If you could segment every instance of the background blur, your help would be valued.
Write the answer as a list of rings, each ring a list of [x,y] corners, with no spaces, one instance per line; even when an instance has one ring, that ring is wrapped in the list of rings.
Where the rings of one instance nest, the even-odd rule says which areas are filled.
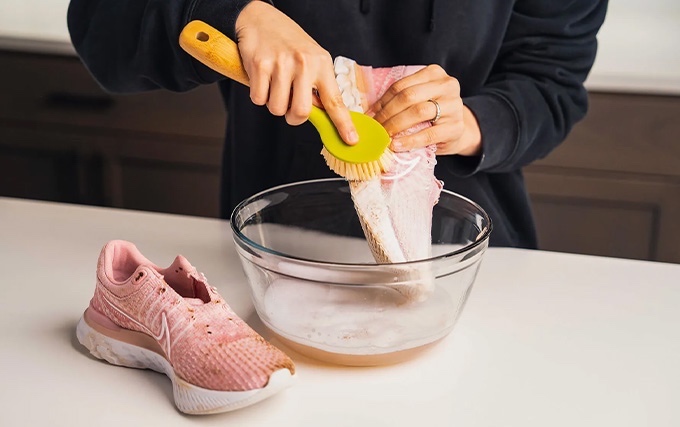
[[[70,44],[65,18],[68,0],[2,0],[0,7],[0,196],[16,197],[203,216],[217,216],[221,150],[226,115],[216,87],[208,86],[181,95],[162,91],[124,96],[107,94],[97,86],[77,58]],[[591,105],[587,118],[576,127],[566,142],[548,157],[527,168],[526,177],[535,209],[542,249],[662,261],[680,262],[680,46],[680,0],[610,0],[608,16],[599,37],[600,47],[596,63],[587,83]]]

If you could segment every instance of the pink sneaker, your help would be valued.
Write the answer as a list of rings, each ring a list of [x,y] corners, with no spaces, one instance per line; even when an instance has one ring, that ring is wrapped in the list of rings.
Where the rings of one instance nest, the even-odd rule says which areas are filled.
[[[294,377],[295,368],[292,360],[281,351],[267,342],[236,315],[205,278],[180,254],[168,268],[159,268],[144,257],[132,243],[121,241],[111,241],[104,246],[99,257],[95,293],[77,327],[77,339],[96,357],[116,365],[153,370],[166,374],[172,380],[175,403],[180,411],[192,414],[203,414],[225,412],[251,405],[287,387]]]

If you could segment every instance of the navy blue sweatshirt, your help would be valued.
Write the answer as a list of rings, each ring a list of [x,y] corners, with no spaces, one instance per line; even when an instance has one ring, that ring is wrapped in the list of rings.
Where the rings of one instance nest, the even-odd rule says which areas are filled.
[[[494,226],[490,245],[535,248],[538,242],[521,168],[546,155],[564,140],[573,125],[587,113],[587,95],[583,83],[594,61],[597,46],[596,35],[604,19],[607,0],[350,0],[276,0],[273,5],[293,19],[333,56],[343,55],[371,67],[438,64],[459,81],[463,100],[477,118],[482,134],[483,154],[477,157],[439,156],[435,174],[450,189],[479,203],[491,216]],[[266,188],[293,181],[334,176],[321,158],[318,135],[310,124],[293,127],[250,101],[248,89],[225,79],[188,56],[178,45],[178,35],[185,24],[194,19],[204,20],[233,38],[235,21],[248,0],[70,0],[68,24],[73,44],[85,65],[102,87],[113,92],[135,92],[162,88],[184,92],[202,84],[219,83],[228,113],[222,170],[222,217],[227,217],[237,202]]]

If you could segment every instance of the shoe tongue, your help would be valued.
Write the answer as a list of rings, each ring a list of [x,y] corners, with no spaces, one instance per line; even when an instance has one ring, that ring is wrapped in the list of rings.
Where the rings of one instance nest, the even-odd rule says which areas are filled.
[[[171,272],[185,276],[186,276],[192,273],[196,273],[195,269],[184,256],[178,255],[173,262],[168,268],[168,272]]]
[[[209,302],[210,298],[205,284],[196,270],[183,255],[178,255],[170,266],[163,271],[164,278],[166,282],[170,286],[190,303],[193,305],[199,305],[199,303]]]

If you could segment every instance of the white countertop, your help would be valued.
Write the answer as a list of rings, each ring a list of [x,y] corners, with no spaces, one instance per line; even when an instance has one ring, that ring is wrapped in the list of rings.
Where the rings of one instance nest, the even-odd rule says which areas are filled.
[[[598,36],[599,42],[598,56],[586,84],[589,89],[595,91],[672,94],[680,95],[680,2],[676,0],[653,0],[642,2],[635,0],[610,0],[607,18]],[[44,53],[74,55],[74,50],[71,45],[66,23],[67,0],[3,0],[0,4],[0,49],[6,49]]]
[[[296,363],[299,379],[293,387],[252,407],[223,415],[196,417],[181,415],[174,407],[170,382],[164,375],[112,366],[88,356],[75,339],[75,326],[94,289],[96,260],[102,244],[113,238],[132,240],[149,258],[159,263],[170,263],[176,254],[183,253],[205,274],[238,313],[267,337],[252,308],[248,292],[226,221],[0,198],[0,374],[4,384],[0,389],[0,425],[111,426],[134,425],[325,426],[370,426],[563,427],[642,426],[668,427],[680,425],[680,308],[680,265],[510,249],[489,249],[465,309],[451,334],[430,351],[407,363],[381,368],[345,368],[314,362],[290,352]]]

